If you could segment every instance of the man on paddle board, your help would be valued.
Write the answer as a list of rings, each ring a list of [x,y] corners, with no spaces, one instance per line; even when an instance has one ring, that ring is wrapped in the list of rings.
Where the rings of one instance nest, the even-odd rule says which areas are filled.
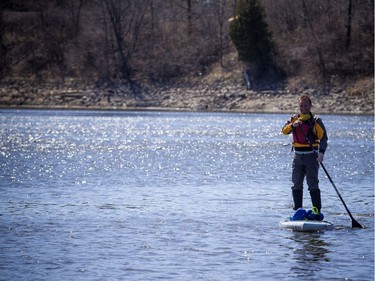
[[[303,198],[303,183],[305,176],[313,207],[317,208],[320,213],[321,206],[321,195],[319,187],[318,171],[319,167],[319,162],[322,163],[327,146],[328,136],[324,125],[321,119],[311,113],[312,101],[308,95],[302,95],[298,100],[298,102],[300,113],[295,115],[288,120],[281,130],[284,135],[292,134],[293,138],[293,148],[295,153],[292,168],[292,180],[293,184],[292,188],[292,192],[294,204],[294,210],[302,208]]]

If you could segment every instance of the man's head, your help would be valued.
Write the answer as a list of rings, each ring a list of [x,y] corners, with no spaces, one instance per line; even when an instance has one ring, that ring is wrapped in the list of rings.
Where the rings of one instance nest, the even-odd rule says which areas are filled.
[[[312,105],[312,103],[310,97],[307,95],[303,95],[299,97],[298,101],[299,107],[301,114],[306,114],[310,113]]]

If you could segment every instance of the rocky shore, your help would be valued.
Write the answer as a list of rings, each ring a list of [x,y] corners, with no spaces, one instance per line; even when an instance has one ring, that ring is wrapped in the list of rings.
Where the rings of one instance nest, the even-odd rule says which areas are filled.
[[[126,86],[113,86],[99,87],[83,85],[79,83],[39,83],[27,81],[8,81],[0,84],[0,108],[7,108],[90,109],[117,110],[162,110],[247,112],[278,113],[293,113],[298,109],[296,102],[299,95],[303,93],[309,94],[313,100],[313,112],[319,114],[374,114],[374,90],[373,81],[359,87],[354,87],[346,89],[334,88],[327,94],[322,93],[317,90],[308,88],[301,90],[291,90],[259,91],[247,90],[245,86],[220,82],[208,84],[194,85],[163,86],[159,88],[140,92],[137,96]]]

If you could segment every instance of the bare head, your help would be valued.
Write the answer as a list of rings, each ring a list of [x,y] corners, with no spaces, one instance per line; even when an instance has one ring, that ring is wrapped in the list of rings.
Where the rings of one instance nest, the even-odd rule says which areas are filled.
[[[310,113],[312,105],[312,103],[310,97],[307,95],[303,95],[299,97],[298,101],[299,107],[301,114],[306,114]]]

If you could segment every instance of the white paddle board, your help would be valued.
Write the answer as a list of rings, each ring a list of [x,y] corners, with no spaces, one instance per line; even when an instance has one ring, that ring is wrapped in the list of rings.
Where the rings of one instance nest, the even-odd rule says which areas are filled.
[[[292,221],[288,219],[285,220],[280,222],[280,224],[279,224],[281,228],[289,229],[294,231],[309,232],[314,232],[324,230],[332,230],[333,228],[333,224],[327,221],[323,221],[305,220],[298,220]]]

